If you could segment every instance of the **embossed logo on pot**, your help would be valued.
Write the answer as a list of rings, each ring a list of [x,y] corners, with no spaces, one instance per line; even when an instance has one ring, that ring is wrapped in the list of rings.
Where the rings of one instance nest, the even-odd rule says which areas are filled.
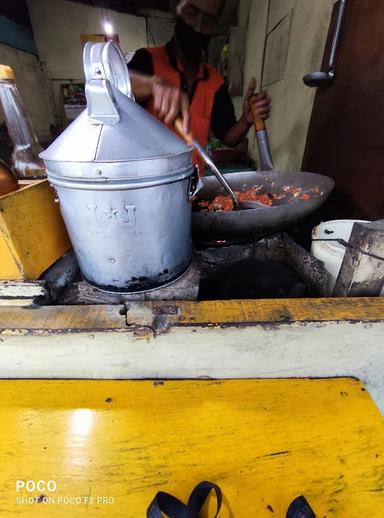
[[[118,225],[124,228],[133,228],[136,224],[136,217],[135,213],[136,209],[136,205],[126,205],[115,207],[109,206],[99,206],[92,204],[88,204],[87,208],[94,218],[99,227],[114,226]]]

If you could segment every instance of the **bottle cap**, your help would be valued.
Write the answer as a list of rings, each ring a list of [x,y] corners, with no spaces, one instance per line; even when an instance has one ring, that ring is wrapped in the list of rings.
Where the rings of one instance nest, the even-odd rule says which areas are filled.
[[[15,79],[13,71],[11,67],[5,65],[1,65],[0,63],[0,80],[4,79],[13,80]]]

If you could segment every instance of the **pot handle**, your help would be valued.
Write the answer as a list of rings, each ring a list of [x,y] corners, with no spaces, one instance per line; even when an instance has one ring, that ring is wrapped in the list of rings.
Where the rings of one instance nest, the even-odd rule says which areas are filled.
[[[86,43],[83,53],[83,61],[86,80],[85,92],[87,100],[88,119],[91,124],[101,124],[114,125],[120,121],[120,116],[118,111],[114,93],[111,85],[116,88],[123,94],[134,100],[127,66],[122,52],[119,46],[110,40],[108,43]]]
[[[199,176],[199,170],[197,165],[194,165],[194,170],[191,176],[189,181],[188,196],[188,200],[191,201],[193,197],[196,192],[200,188],[199,184],[201,183]]]

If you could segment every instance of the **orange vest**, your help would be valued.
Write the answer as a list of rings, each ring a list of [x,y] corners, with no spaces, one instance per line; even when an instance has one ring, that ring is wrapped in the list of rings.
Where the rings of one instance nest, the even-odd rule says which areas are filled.
[[[217,70],[205,63],[200,69],[197,80],[196,88],[190,106],[190,130],[195,138],[203,148],[207,145],[211,123],[211,115],[215,96],[220,87],[224,84],[224,80]],[[178,69],[173,66],[171,62],[165,46],[146,49],[151,53],[153,64],[154,74],[175,87],[181,88],[180,72],[182,71],[182,65],[178,62]],[[154,117],[158,118],[153,106],[153,101],[151,98],[145,107]],[[200,174],[203,174],[204,168],[198,157],[195,153],[193,157],[195,164],[199,165]],[[173,124],[168,125],[169,129],[178,134]]]

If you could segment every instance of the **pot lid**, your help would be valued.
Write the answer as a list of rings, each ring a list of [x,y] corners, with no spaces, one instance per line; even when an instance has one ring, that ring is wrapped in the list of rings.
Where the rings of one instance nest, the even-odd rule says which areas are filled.
[[[127,66],[120,48],[113,42],[90,44],[85,45],[83,58],[86,81],[85,91],[87,100],[87,107],[49,147],[40,156],[44,161],[48,171],[66,176],[94,176],[94,172],[107,177],[138,177],[159,176],[191,166],[191,149],[178,137],[134,101]]]

